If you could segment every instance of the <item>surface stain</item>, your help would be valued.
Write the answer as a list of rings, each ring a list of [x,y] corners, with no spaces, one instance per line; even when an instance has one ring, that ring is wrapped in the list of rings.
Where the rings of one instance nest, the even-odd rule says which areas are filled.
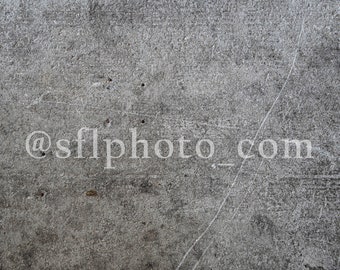
[[[98,196],[98,194],[96,190],[88,190],[90,191],[86,191],[85,195],[88,196],[92,197],[97,196]]]

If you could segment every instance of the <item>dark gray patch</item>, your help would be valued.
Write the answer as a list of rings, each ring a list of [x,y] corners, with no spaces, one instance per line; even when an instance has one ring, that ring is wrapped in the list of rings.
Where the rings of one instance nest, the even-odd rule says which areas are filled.
[[[311,266],[308,264],[306,264],[303,266],[309,270],[326,270],[321,266],[317,266],[313,267],[315,266]]]
[[[158,240],[159,236],[159,234],[157,230],[156,229],[152,229],[150,230],[149,230],[144,234],[143,239],[144,241],[149,242],[153,242],[157,240]]]
[[[42,244],[48,244],[55,243],[59,238],[57,234],[58,233],[56,233],[50,229],[46,228],[41,228],[37,229],[35,233],[36,233],[37,240]]]
[[[254,215],[253,215],[250,222],[254,231],[260,235],[268,235],[273,236],[273,235],[275,231],[275,226],[272,220],[269,219],[266,215],[256,214]]]
[[[146,179],[141,181],[143,182],[140,185],[140,192],[143,193],[152,193],[153,191],[153,187],[152,183],[151,183]]]

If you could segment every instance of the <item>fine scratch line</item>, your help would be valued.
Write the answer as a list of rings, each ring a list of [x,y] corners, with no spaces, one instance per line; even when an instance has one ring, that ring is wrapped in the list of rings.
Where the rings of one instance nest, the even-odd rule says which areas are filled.
[[[246,195],[244,196],[239,204],[236,208],[232,215],[231,219],[235,219],[234,218],[247,197],[251,194],[252,194],[256,187],[253,187],[251,191],[251,186],[249,186],[247,190]],[[214,238],[209,244],[207,248],[204,251],[201,256],[196,263],[192,269],[193,270],[195,270],[198,266],[202,260],[208,250],[212,244],[214,240]],[[253,185],[258,175],[260,169],[264,161],[264,159],[262,159],[260,163],[252,180],[253,183]]]
[[[130,115],[134,116],[147,117],[155,119],[159,116],[159,111],[155,114],[149,114],[142,112],[138,112],[122,110],[102,107],[90,105],[84,104],[83,101],[75,103],[71,103],[60,101],[42,100],[43,96],[47,94],[45,93],[38,98],[33,100],[25,99],[20,100],[17,102],[22,104],[29,103],[26,107],[28,109],[34,105],[63,105],[68,106],[75,107],[75,111],[79,113],[78,107],[80,107],[82,112],[90,112],[91,110],[95,110],[108,111],[118,113],[124,115]],[[173,116],[161,116],[161,118],[171,122],[180,122],[182,125],[191,124],[201,125],[215,128],[226,129],[233,129],[238,130],[244,128],[241,126],[216,124],[194,120],[179,118],[175,115]],[[14,100],[5,100],[0,98],[0,103],[12,103]]]
[[[218,217],[230,194],[230,190],[235,184],[242,170],[246,160],[246,157],[242,162],[240,167],[232,183],[228,193],[227,194],[224,198],[219,207],[216,213],[209,223],[205,230],[201,233],[189,248],[176,268],[176,270],[179,270],[182,265],[191,251],[194,247],[209,230]],[[285,81],[278,94],[272,105],[267,113],[263,119],[254,137],[253,141],[256,141],[257,138],[266,121],[271,113],[276,104],[281,96],[282,93],[291,75],[292,71],[294,67],[298,52],[300,42],[303,30],[304,21],[304,17],[301,25],[301,29],[299,34],[297,43],[297,47],[291,66],[288,74]],[[246,156],[248,156],[251,151],[253,147],[253,145],[252,144],[248,151]]]
[[[231,167],[235,165],[236,164],[230,163],[219,163],[221,164],[217,164],[217,166],[224,167]]]
[[[213,242],[212,240],[210,243],[203,252],[201,256],[194,266],[192,270],[195,270],[199,264],[201,260],[209,249]]]

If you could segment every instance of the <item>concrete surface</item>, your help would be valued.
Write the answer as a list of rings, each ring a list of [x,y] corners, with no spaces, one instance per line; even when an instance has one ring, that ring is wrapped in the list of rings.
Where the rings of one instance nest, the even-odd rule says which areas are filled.
[[[338,1],[316,1],[246,1],[242,0],[222,1],[132,1],[0,0],[0,54],[1,58],[0,127],[1,156],[0,177],[0,269],[137,269],[269,269],[339,270],[339,90]],[[137,128],[139,137],[149,140],[150,144],[162,138],[174,141],[181,136],[194,141],[207,137],[216,145],[216,152],[211,159],[202,159],[195,156],[189,159],[169,158],[132,159],[127,156],[114,161],[114,169],[104,170],[105,159],[57,159],[54,149],[47,150],[42,160],[31,158],[25,149],[25,140],[30,131],[41,130],[47,132],[53,141],[64,138],[73,140],[81,127],[97,128],[100,138],[122,138],[129,142],[129,128]],[[236,150],[239,140],[253,138],[257,132],[256,140],[290,138],[311,140],[313,147],[313,159],[262,159],[259,154],[243,163]],[[91,152],[90,143],[87,139],[83,150]],[[71,148],[73,157],[77,147],[73,142]],[[218,166],[229,161],[235,166]],[[101,142],[99,151],[105,151],[105,145]]]

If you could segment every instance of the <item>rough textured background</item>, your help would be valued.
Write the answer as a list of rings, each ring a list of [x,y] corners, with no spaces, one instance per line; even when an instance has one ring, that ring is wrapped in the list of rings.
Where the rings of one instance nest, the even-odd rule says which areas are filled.
[[[186,252],[207,227],[224,199],[229,194],[217,218],[188,254],[179,269],[291,269],[324,270],[339,269],[339,114],[339,62],[337,1],[243,1],[127,1],[78,1],[54,0],[36,1],[0,0],[0,54],[1,58],[0,131],[0,269],[176,269]],[[45,130],[53,140],[63,138],[74,139],[78,129],[85,126],[98,128],[101,138],[129,138],[128,128],[137,127],[140,137],[152,141],[162,138],[177,139],[182,135],[189,139],[210,138],[217,148],[213,159],[204,160],[196,157],[185,160],[179,158],[136,160],[121,158],[115,162],[115,170],[104,170],[105,159],[56,159],[52,148],[43,160],[35,160],[25,152],[25,138],[33,130]],[[258,140],[287,138],[308,139],[313,143],[313,159],[283,159],[279,157],[261,162],[259,155],[245,163],[236,182],[232,185],[242,161],[236,152],[238,140],[253,138],[266,114],[270,110],[269,116],[259,133]],[[235,167],[220,167],[215,164],[233,161]],[[95,190],[98,196],[87,196],[89,190]],[[271,111],[271,106],[282,89],[281,95]]]

